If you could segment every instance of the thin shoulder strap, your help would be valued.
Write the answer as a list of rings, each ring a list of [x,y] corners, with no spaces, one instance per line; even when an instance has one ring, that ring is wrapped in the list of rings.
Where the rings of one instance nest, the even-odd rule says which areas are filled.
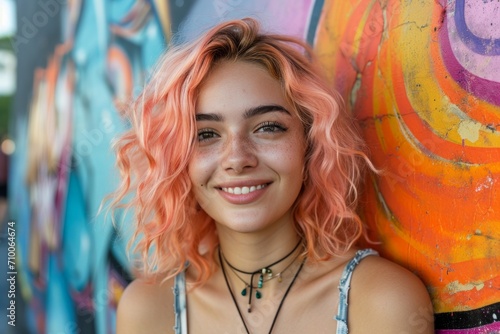
[[[174,280],[174,285],[172,288],[174,296],[174,301],[175,321],[174,330],[176,334],[188,334],[187,321],[186,294],[186,285],[185,272],[183,271],[176,276]]]
[[[353,257],[345,267],[340,280],[339,287],[339,301],[338,310],[337,314],[335,318],[337,321],[337,334],[347,334],[348,332],[347,322],[348,312],[348,297],[352,275],[353,271],[362,259],[370,255],[378,255],[378,253],[371,249],[364,249],[356,252],[355,256]]]

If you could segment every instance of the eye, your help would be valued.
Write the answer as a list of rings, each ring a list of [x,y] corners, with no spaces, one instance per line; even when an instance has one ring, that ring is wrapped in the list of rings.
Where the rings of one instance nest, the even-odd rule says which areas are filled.
[[[212,139],[215,138],[219,137],[219,136],[214,130],[210,129],[199,129],[197,133],[199,143],[200,142],[207,141]]]
[[[265,122],[259,125],[257,129],[257,132],[272,132],[270,133],[277,132],[285,132],[289,129],[283,125],[277,122],[273,122],[269,121],[267,122]]]

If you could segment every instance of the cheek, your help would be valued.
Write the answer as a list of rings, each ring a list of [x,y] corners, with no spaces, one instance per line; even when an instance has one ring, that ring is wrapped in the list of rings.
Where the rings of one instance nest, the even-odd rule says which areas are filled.
[[[213,158],[210,154],[195,152],[192,157],[188,167],[188,173],[191,181],[195,189],[199,189],[200,186],[204,186],[210,177],[213,170],[214,163]]]
[[[296,133],[292,140],[288,142],[285,152],[287,156],[291,161],[289,161],[291,165],[298,165],[302,166],[305,160],[306,150],[307,145],[305,139],[301,133]]]
[[[300,137],[293,143],[293,145],[290,149],[289,159],[290,159],[291,172],[296,181],[301,185],[304,178],[305,162],[306,148],[307,144],[304,138]]]
[[[205,201],[202,199],[206,196],[203,196],[203,191],[206,186],[206,178],[204,170],[207,170],[204,166],[203,161],[199,156],[195,154],[192,158],[188,166],[188,173],[190,180],[192,184],[192,192],[195,198],[199,205],[202,205]]]
[[[196,190],[203,182],[201,181],[203,177],[201,171],[204,168],[200,165],[198,157],[194,156],[191,160],[188,167],[188,173],[193,186],[193,189]]]
[[[304,169],[305,159],[305,145],[303,141],[298,138],[297,139],[291,140],[278,146],[269,148],[266,152],[267,159],[272,162],[276,171],[291,178],[298,178],[298,180],[302,180],[302,173]]]

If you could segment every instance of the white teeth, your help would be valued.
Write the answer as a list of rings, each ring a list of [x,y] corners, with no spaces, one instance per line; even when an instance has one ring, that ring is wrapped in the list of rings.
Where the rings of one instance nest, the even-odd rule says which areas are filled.
[[[249,186],[239,187],[235,187],[231,188],[227,187],[223,187],[222,189],[224,192],[228,192],[228,193],[240,195],[241,194],[247,194],[253,192],[253,191],[262,189],[267,185],[263,184],[261,185],[253,186],[247,187]]]

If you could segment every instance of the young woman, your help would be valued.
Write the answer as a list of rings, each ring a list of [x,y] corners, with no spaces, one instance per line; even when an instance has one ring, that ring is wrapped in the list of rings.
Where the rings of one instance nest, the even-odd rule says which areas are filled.
[[[125,206],[133,208],[135,221],[135,246],[142,256],[143,277],[132,282],[123,294],[118,310],[117,330],[118,334],[133,333],[397,333],[433,333],[430,300],[422,283],[410,272],[380,257],[372,250],[358,250],[353,245],[363,233],[363,225],[356,213],[358,181],[362,178],[363,165],[370,164],[362,152],[362,142],[350,117],[340,105],[338,95],[328,86],[308,46],[290,37],[260,33],[257,21],[245,19],[220,24],[194,43],[170,49],[160,61],[152,79],[130,110],[131,129],[117,142],[118,164],[124,177],[114,205],[126,201]]]

